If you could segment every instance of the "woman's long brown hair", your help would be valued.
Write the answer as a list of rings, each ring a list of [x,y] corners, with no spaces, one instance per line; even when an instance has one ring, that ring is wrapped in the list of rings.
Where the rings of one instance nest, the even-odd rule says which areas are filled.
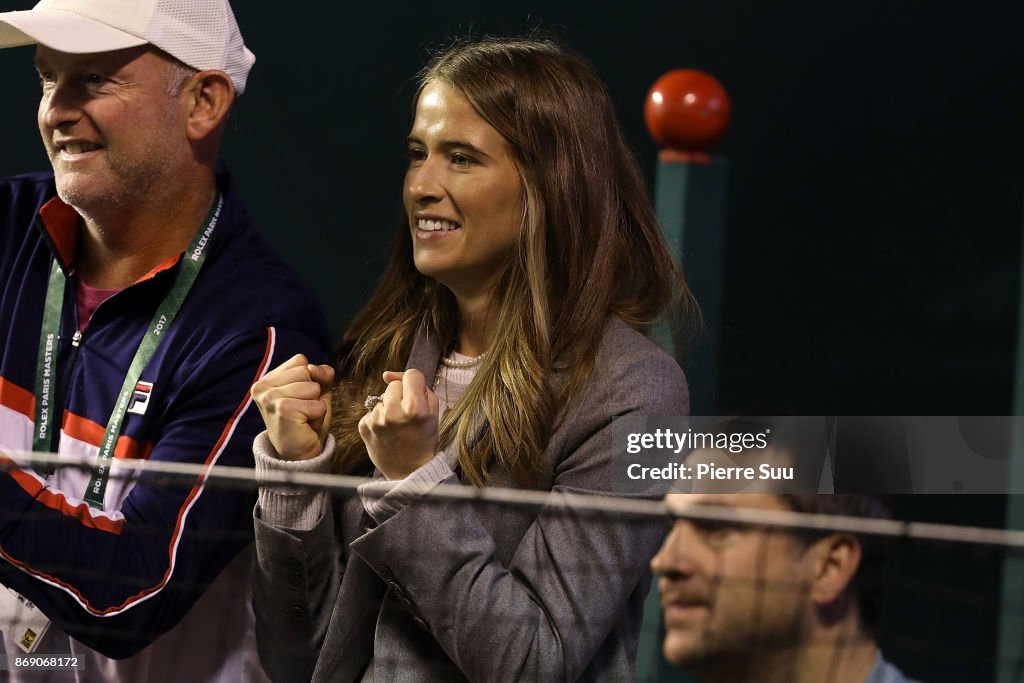
[[[607,91],[591,66],[579,56],[549,40],[529,38],[489,39],[459,43],[436,56],[419,76],[420,92],[428,82],[441,81],[457,90],[506,141],[522,180],[524,215],[518,241],[501,274],[491,306],[492,335],[485,358],[466,393],[442,418],[438,443],[457,449],[463,477],[479,487],[485,485],[491,467],[498,467],[524,487],[537,483],[544,449],[564,408],[571,405],[592,371],[601,335],[611,315],[618,315],[637,330],[645,331],[674,299],[677,320],[696,321],[697,307],[661,234],[636,160],[625,142]],[[335,358],[340,383],[335,392],[332,430],[337,440],[334,463],[338,472],[353,473],[369,470],[369,459],[357,429],[365,395],[382,391],[381,372],[404,368],[418,329],[437,337],[444,352],[450,351],[458,332],[455,300],[449,289],[418,272],[414,266],[408,216],[398,225],[388,265],[381,282],[341,340]],[[478,441],[470,418],[481,410],[487,426]]]

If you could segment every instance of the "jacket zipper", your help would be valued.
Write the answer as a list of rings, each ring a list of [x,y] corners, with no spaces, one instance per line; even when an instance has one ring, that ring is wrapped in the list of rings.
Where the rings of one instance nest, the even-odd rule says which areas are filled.
[[[82,331],[76,330],[71,339],[71,348],[67,359],[65,365],[60,386],[61,398],[60,407],[62,411],[68,395],[70,375],[83,337]]]
[[[65,362],[60,384],[58,385],[59,401],[55,407],[55,414],[60,422],[53,431],[50,447],[51,452],[56,453],[59,445],[63,415],[70,389],[70,379],[84,334],[78,327],[77,304],[73,310],[73,323],[75,327],[75,331],[71,338],[71,347]],[[87,325],[91,322],[99,308],[103,307],[112,299],[127,289],[141,283],[134,283],[114,294],[100,304],[90,317]],[[51,466],[46,468],[46,475],[51,475],[55,469]],[[146,281],[154,280],[154,277],[150,277]]]

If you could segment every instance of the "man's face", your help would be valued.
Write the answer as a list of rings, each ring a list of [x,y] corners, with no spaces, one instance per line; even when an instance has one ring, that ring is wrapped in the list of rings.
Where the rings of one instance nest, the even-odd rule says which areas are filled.
[[[799,641],[809,612],[808,588],[814,573],[810,551],[786,532],[679,519],[651,564],[659,582],[666,633],[663,649],[667,661],[698,672],[743,669],[746,661],[756,660],[756,653],[768,650],[777,652]],[[671,511],[682,514],[696,504],[781,511],[790,509],[779,496],[767,494],[669,494],[665,499]]]
[[[94,210],[113,205],[135,205],[145,200],[147,191],[176,172],[188,158],[190,146],[186,135],[184,97],[169,95],[168,80],[170,62],[158,52],[146,46],[96,54],[66,54],[39,45],[35,60],[42,90],[38,114],[38,126],[55,174],[58,193],[63,200],[86,214]]]

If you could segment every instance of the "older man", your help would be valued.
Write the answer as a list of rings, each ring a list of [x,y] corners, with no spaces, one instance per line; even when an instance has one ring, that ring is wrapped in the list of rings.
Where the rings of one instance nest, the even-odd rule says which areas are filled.
[[[887,516],[881,501],[872,496],[744,493],[709,494],[668,494],[666,501],[671,511],[681,515],[650,567],[658,577],[665,624],[664,655],[669,662],[692,672],[706,683],[908,683],[901,673],[882,657],[872,632],[879,613],[881,558],[878,547],[851,533],[804,534],[786,530],[685,517],[698,505],[759,512],[795,511],[868,517]]]
[[[262,425],[247,390],[267,370],[300,351],[323,358],[327,331],[313,298],[258,237],[227,173],[217,171],[218,147],[237,94],[242,93],[254,58],[244,45],[228,0],[44,0],[30,10],[0,14],[0,47],[37,44],[35,62],[42,88],[37,123],[54,172],[0,180],[0,449],[0,462],[29,464],[17,451],[46,451],[95,465],[91,471],[37,466],[0,472],[0,624],[7,655],[73,654],[86,670],[50,673],[48,680],[239,681],[262,678],[249,635],[248,584],[253,493],[214,486],[203,477],[173,488],[149,475],[118,477],[119,462],[129,459],[182,463],[252,466],[251,441]],[[14,670],[12,679],[28,678],[32,672]]]

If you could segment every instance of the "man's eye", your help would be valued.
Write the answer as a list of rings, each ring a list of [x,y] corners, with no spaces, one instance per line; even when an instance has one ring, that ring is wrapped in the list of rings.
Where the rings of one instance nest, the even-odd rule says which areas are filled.
[[[741,530],[738,527],[730,523],[714,520],[703,520],[695,525],[708,541],[713,544],[719,544],[728,540]]]
[[[45,84],[52,83],[55,79],[52,73],[43,71],[37,72],[41,84]]]
[[[407,148],[407,156],[410,162],[419,162],[425,160],[426,154],[422,149],[416,148]]]
[[[98,74],[91,73],[86,75],[82,78],[84,82],[89,85],[98,85],[103,83],[107,80],[104,77]]]

